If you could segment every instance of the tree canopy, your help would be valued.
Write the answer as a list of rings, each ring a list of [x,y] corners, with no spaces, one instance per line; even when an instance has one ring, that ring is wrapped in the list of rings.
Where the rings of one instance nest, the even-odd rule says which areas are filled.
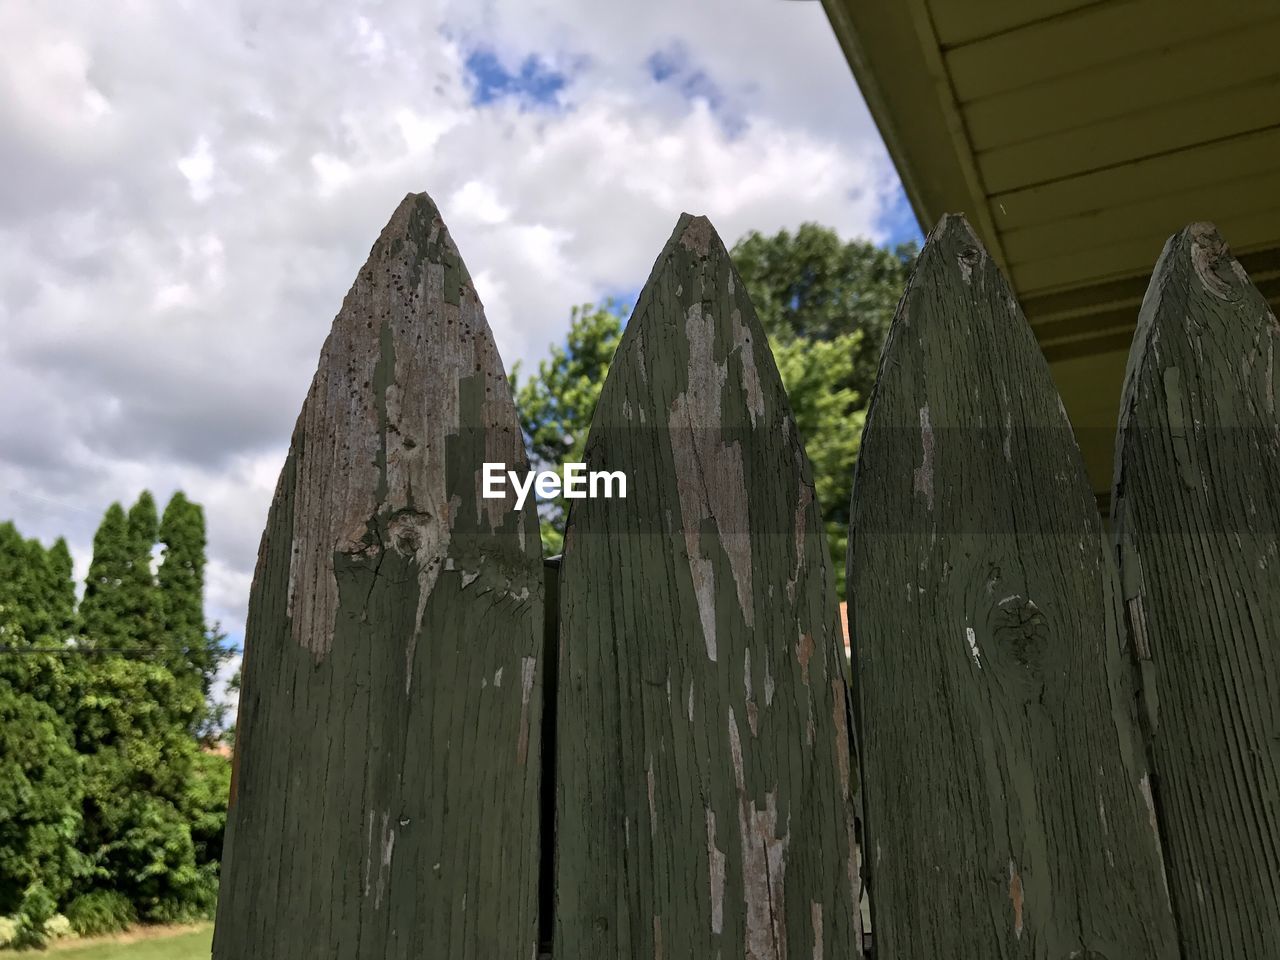
[[[537,373],[521,384],[519,363],[514,365],[511,376],[512,389],[534,469],[560,471],[563,462],[580,462],[596,401],[622,334],[622,327],[631,307],[610,300],[602,306],[584,305],[572,309],[569,329],[564,345],[552,345],[549,357],[539,363]],[[542,505],[540,515],[544,550],[548,556],[561,552],[567,510],[563,496]]]

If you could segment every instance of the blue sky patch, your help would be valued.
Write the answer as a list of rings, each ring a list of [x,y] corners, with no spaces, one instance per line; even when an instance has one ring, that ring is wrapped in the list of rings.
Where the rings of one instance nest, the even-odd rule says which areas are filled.
[[[652,80],[659,84],[674,86],[686,100],[704,100],[730,137],[734,136],[744,128],[745,123],[741,115],[730,108],[723,90],[705,72],[694,65],[684,47],[677,44],[662,50],[656,51],[647,58],[645,64]]]
[[[924,237],[901,184],[897,184],[886,207],[879,218],[878,226],[887,234],[886,243],[891,246],[912,241],[923,247]]]
[[[506,67],[491,49],[480,47],[470,52],[464,62],[468,83],[472,92],[472,104],[482,106],[510,97],[538,106],[555,107],[559,104],[558,95],[568,82],[568,76],[550,65],[544,58],[531,54],[525,58],[514,72]]]

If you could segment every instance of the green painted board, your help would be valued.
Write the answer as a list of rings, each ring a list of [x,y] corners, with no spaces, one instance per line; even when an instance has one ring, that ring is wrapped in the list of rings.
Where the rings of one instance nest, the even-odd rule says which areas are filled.
[[[1172,894],[1186,957],[1280,958],[1280,524],[1280,324],[1211,224],[1192,224],[1167,242],[1142,307],[1123,394],[1112,507],[1130,630],[1141,669],[1145,725],[1150,739]]]
[[[236,797],[230,817],[213,956],[219,960],[289,960],[293,958],[531,958],[536,951],[539,847],[540,664],[543,624],[541,550],[533,504],[517,514],[513,500],[481,499],[481,463],[494,460],[522,469],[526,459],[506,376],[468,274],[433,202],[422,193],[404,198],[374,246],[333,324],[297,425],[268,517],[250,599],[238,732]]]
[[[1173,958],[1177,952],[1137,725],[1117,580],[1077,447],[1039,348],[1004,279],[962,217],[948,216],[931,232],[890,330],[863,437],[854,486],[848,576],[871,914],[877,960],[992,960],[996,958]]]
[[[723,245],[706,218],[683,215],[642,292],[599,399],[586,449],[589,469],[626,472],[627,498],[575,500],[569,520],[560,579],[561,614],[557,738],[557,848],[555,957],[559,960],[634,958],[846,958],[858,956],[860,874],[838,609],[810,469],[763,331]]]

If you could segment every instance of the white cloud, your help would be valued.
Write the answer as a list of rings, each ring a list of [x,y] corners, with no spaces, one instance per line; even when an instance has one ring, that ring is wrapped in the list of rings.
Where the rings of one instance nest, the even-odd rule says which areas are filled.
[[[564,333],[571,305],[640,286],[681,210],[709,214],[728,243],[749,229],[773,230],[811,219],[874,238],[897,183],[819,5],[759,0],[654,0],[644,8],[584,0],[358,4],[232,2],[196,5],[15,0],[0,7],[0,166],[0,457],[0,512],[33,536],[69,535],[81,575],[101,509],[148,486],[161,498],[179,487],[206,506],[210,530],[210,614],[239,634],[260,532],[292,426],[333,315],[387,217],[406,191],[427,190],[439,202],[476,282],[505,361],[533,360]],[[512,75],[535,61],[566,76],[549,107],[509,96],[476,107],[466,62],[475,50],[489,50]],[[659,83],[648,58],[678,51],[679,72]]]

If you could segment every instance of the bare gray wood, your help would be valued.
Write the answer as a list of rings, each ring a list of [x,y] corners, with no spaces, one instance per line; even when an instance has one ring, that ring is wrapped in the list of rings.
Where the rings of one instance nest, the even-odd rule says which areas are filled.
[[[763,331],[723,245],[707,219],[685,214],[659,257],[625,332],[597,406],[586,449],[588,466],[627,473],[627,498],[573,501],[562,565],[557,769],[558,827],[555,956],[560,960],[636,958],[846,958],[860,956],[858,912],[860,877],[838,610],[810,468]]]
[[[1161,255],[1141,310],[1122,399],[1113,512],[1130,630],[1141,671],[1145,722],[1152,748],[1171,888],[1187,958],[1280,958],[1280,554],[1280,421],[1277,416],[1280,357],[1280,324],[1212,225],[1197,222],[1170,238]]]
[[[287,960],[307,958],[530,958],[536,954],[539,844],[540,653],[543,629],[541,549],[533,504],[516,513],[513,500],[480,499],[481,463],[494,460],[522,470],[527,462],[506,376],[473,286],[437,209],[425,193],[405,197],[382,232],[335,319],[297,424],[264,531],[250,600],[238,729],[236,802],[231,810],[213,954],[217,960]]]
[[[995,958],[1172,958],[1178,955],[1133,704],[1132,677],[1124,650],[1118,583],[1077,447],[1039,348],[1005,281],[963,218],[949,215],[931,232],[893,322],[863,435],[853,494],[848,593],[854,652],[855,721],[860,732],[866,857],[877,960],[991,960]]]

